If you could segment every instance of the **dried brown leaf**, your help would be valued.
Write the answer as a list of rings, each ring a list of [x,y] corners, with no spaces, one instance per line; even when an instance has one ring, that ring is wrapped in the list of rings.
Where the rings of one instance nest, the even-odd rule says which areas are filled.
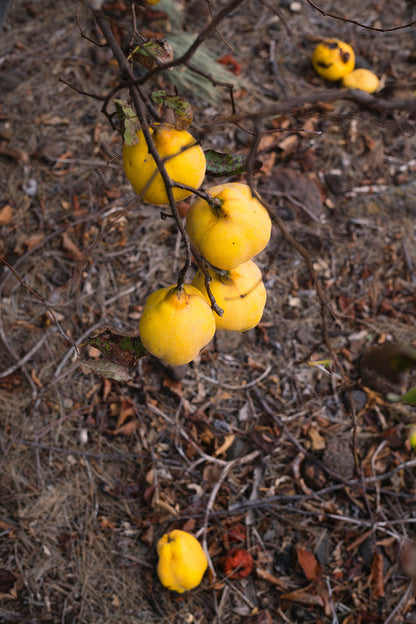
[[[78,262],[83,260],[84,258],[83,254],[72,240],[68,233],[64,232],[62,236],[62,246],[63,248],[71,259]]]
[[[132,421],[130,421],[118,428],[113,431],[113,435],[132,435],[137,429],[140,423],[136,420]]]
[[[22,589],[23,585],[23,577],[19,574],[14,574],[9,570],[5,568],[0,568],[0,600],[14,600],[17,598],[18,592]]]
[[[370,587],[371,595],[373,599],[380,598],[384,596],[384,586],[383,563],[384,565],[383,555],[379,552],[375,552],[373,558],[371,569],[370,578]]]
[[[7,225],[11,223],[13,219],[13,210],[10,204],[7,204],[1,208],[0,211],[0,226],[2,226]]]
[[[108,379],[113,379],[117,381],[129,381],[132,377],[132,375],[127,368],[108,361],[103,359],[98,360],[88,360],[79,362],[82,368],[89,369],[89,372],[93,372]]]
[[[325,607],[324,601],[320,595],[313,594],[308,591],[308,588],[303,588],[288,593],[280,596],[281,600],[287,600],[291,601],[298,602],[305,605]]]
[[[25,150],[18,148],[14,147],[10,147],[5,143],[0,143],[0,155],[3,155],[25,164],[29,164],[30,159],[28,154]]]
[[[227,436],[226,435],[225,440],[221,446],[215,451],[214,456],[217,457],[222,454],[226,453],[226,452],[234,442],[235,436],[234,434],[231,434]]]
[[[317,580],[320,576],[320,567],[318,562],[314,554],[307,550],[299,547],[297,549],[297,558],[300,565],[305,575],[308,580]]]
[[[283,591],[288,591],[289,587],[287,583],[278,577],[270,573],[266,570],[262,568],[256,567],[256,573],[258,577],[269,582],[274,585],[279,589]]]
[[[59,116],[52,113],[46,113],[38,117],[34,120],[36,124],[41,124],[50,126],[65,125],[69,125],[71,121],[67,118],[63,118]]]

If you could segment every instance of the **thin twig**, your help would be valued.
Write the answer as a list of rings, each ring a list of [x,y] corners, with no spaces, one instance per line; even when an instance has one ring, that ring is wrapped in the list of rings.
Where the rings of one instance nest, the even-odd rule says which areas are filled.
[[[178,287],[182,286],[188,269],[191,265],[191,253],[189,239],[179,214],[173,194],[172,190],[173,184],[162,159],[159,154],[154,143],[147,120],[147,110],[138,87],[134,84],[135,78],[129,64],[120,47],[114,35],[110,25],[101,13],[95,12],[96,20],[106,39],[122,72],[126,75],[129,80],[129,89],[140,124],[149,152],[154,159],[163,181],[171,210],[181,234],[185,246],[186,256],[185,264],[178,277]]]
[[[66,334],[52,309],[48,305],[42,296],[41,296],[35,291],[27,284],[23,280],[19,275],[15,269],[2,257],[0,260],[3,264],[5,264],[24,288],[31,293],[31,295],[41,303],[42,303],[52,318],[56,326],[61,334],[75,349],[77,351],[76,345],[69,335]]]
[[[268,376],[273,369],[272,365],[269,365],[258,377],[246,383],[238,385],[228,384],[202,374],[203,373],[199,373],[200,378],[211,383],[219,386],[225,389],[234,390],[246,390],[253,387],[259,383]]]
[[[216,572],[209,555],[207,540],[209,518],[219,491],[225,479],[230,471],[237,466],[249,463],[260,455],[260,451],[256,450],[242,457],[227,462],[221,474],[217,480],[212,490],[205,509],[204,516],[203,526],[201,530],[202,536],[202,544],[208,559],[209,565],[215,580],[216,577]]]
[[[325,11],[316,5],[310,0],[306,0],[310,6],[319,12],[322,16],[327,17],[345,22],[350,23],[363,28],[374,31],[386,33],[387,32],[391,32],[399,30],[410,27],[416,24],[416,20],[396,27],[386,28],[368,26],[358,21],[334,14]]]
[[[0,374],[0,379],[6,377],[22,367],[27,361],[31,359],[36,352],[42,347],[52,330],[55,330],[55,326],[47,330],[43,335],[39,341],[17,362],[6,370]]]
[[[405,608],[407,603],[414,592],[414,582],[410,580],[410,582],[399,602],[384,622],[384,624],[393,624],[393,622],[397,621],[396,619],[399,613],[399,612],[403,612]]]

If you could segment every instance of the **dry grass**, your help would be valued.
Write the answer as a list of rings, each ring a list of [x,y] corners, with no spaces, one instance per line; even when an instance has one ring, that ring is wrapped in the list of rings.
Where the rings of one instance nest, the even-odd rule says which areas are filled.
[[[271,197],[272,210],[286,217],[287,229],[309,250],[328,297],[338,314],[329,331],[345,378],[296,362],[308,356],[329,357],[322,343],[321,309],[304,263],[275,227],[270,245],[258,259],[268,290],[268,301],[261,327],[238,337],[222,334],[175,382],[155,360],[143,359],[131,384],[108,383],[79,369],[72,348],[46,314],[45,306],[5,268],[1,278],[0,368],[14,371],[0,386],[0,566],[25,577],[16,599],[1,601],[2,620],[54,624],[206,623],[229,624],[245,621],[255,608],[269,611],[274,621],[296,623],[336,622],[328,608],[337,606],[338,621],[361,622],[361,613],[377,614],[385,622],[400,601],[410,581],[398,562],[400,549],[413,535],[414,478],[402,426],[415,418],[412,406],[396,411],[381,400],[354,414],[345,406],[344,379],[354,388],[358,375],[354,360],[366,344],[389,337],[408,342],[414,341],[414,182],[393,184],[415,143],[392,124],[373,123],[372,114],[340,102],[330,111],[314,110],[289,121],[298,127],[310,117],[322,134],[301,137],[293,153],[273,144],[262,156],[276,152],[276,166],[257,183],[271,192],[282,163],[316,183],[325,197],[325,173],[351,159],[347,188],[384,181],[391,189],[379,195],[329,196],[333,204],[321,206],[325,219],[311,222],[302,210],[277,195]],[[106,325],[119,332],[134,333],[146,295],[174,280],[185,258],[175,226],[152,206],[138,206],[116,160],[103,171],[104,164],[120,151],[120,139],[100,114],[100,103],[80,95],[57,81],[60,76],[82,88],[102,94],[117,78],[108,54],[80,38],[72,5],[33,1],[39,19],[31,19],[25,4],[16,0],[8,18],[13,26],[0,41],[0,79],[20,78],[14,90],[7,89],[2,106],[1,135],[9,146],[24,150],[28,156],[2,157],[1,201],[12,204],[13,220],[1,228],[3,251],[25,284],[45,300],[67,334],[78,344]],[[293,30],[292,40],[278,21],[268,26],[266,7],[249,3],[222,31],[246,66],[243,80],[254,81],[256,90],[241,101],[244,108],[259,104],[271,89],[281,93],[263,44],[269,36],[277,37],[284,53],[276,61],[292,95],[317,82],[307,69],[299,81],[293,68],[305,67],[306,35],[323,33],[327,25],[310,9],[284,15]],[[200,588],[186,597],[173,595],[161,588],[155,573],[155,543],[170,526],[187,526],[207,541],[218,578],[214,587],[208,574]],[[346,487],[341,475],[324,474],[319,487],[304,480],[301,457],[329,462],[334,440],[351,443],[354,427],[367,481],[365,491]],[[299,545],[315,554],[336,595],[322,608],[280,598],[281,594],[309,585],[295,555]],[[242,523],[258,573],[243,581],[224,580],[220,561],[227,547],[227,527]],[[370,591],[369,579],[376,539],[384,558],[386,594],[377,601]],[[209,138],[215,146],[243,150],[247,135],[227,127]],[[97,36],[85,6],[76,5],[82,25]],[[195,111],[199,126],[213,118],[213,109]],[[114,435],[123,418],[133,425],[128,435]],[[23,188],[31,178],[37,180],[38,192],[31,198]],[[361,50],[370,50],[374,35],[362,33]],[[357,119],[359,140],[351,146],[351,120]],[[280,579],[281,587],[260,574],[263,570]],[[399,438],[396,448],[386,434],[391,428]],[[395,70],[400,77],[408,66],[404,60]],[[254,24],[255,46],[246,34]],[[394,19],[408,19],[398,9]],[[398,46],[391,35],[388,50]],[[352,33],[350,26],[342,25],[343,34]],[[219,53],[227,51],[217,39]],[[315,448],[321,438],[326,449]],[[406,460],[411,468],[397,468]],[[375,52],[371,61],[382,62]]]

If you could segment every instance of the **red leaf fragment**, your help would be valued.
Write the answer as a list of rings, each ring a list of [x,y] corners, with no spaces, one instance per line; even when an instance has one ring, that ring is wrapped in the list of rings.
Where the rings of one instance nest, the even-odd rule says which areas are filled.
[[[217,63],[227,66],[230,71],[236,75],[240,74],[242,70],[242,66],[241,65],[233,56],[229,54],[225,54],[217,60]]]
[[[320,567],[318,562],[315,556],[309,551],[298,546],[297,551],[297,555],[298,561],[307,579],[311,581],[320,578]]]
[[[226,577],[238,580],[246,578],[251,573],[253,566],[253,558],[247,550],[240,548],[232,548],[226,555],[223,560],[223,569]]]

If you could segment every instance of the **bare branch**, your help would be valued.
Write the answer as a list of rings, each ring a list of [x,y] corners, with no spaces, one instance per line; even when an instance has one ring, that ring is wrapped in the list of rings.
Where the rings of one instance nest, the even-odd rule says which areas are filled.
[[[399,30],[410,27],[416,24],[416,20],[396,27],[386,28],[382,28],[369,26],[361,23],[361,22],[341,16],[327,12],[322,9],[316,5],[310,0],[306,0],[310,6],[319,12],[322,16],[327,17],[356,25],[357,26],[370,30],[380,32],[391,32]]]

